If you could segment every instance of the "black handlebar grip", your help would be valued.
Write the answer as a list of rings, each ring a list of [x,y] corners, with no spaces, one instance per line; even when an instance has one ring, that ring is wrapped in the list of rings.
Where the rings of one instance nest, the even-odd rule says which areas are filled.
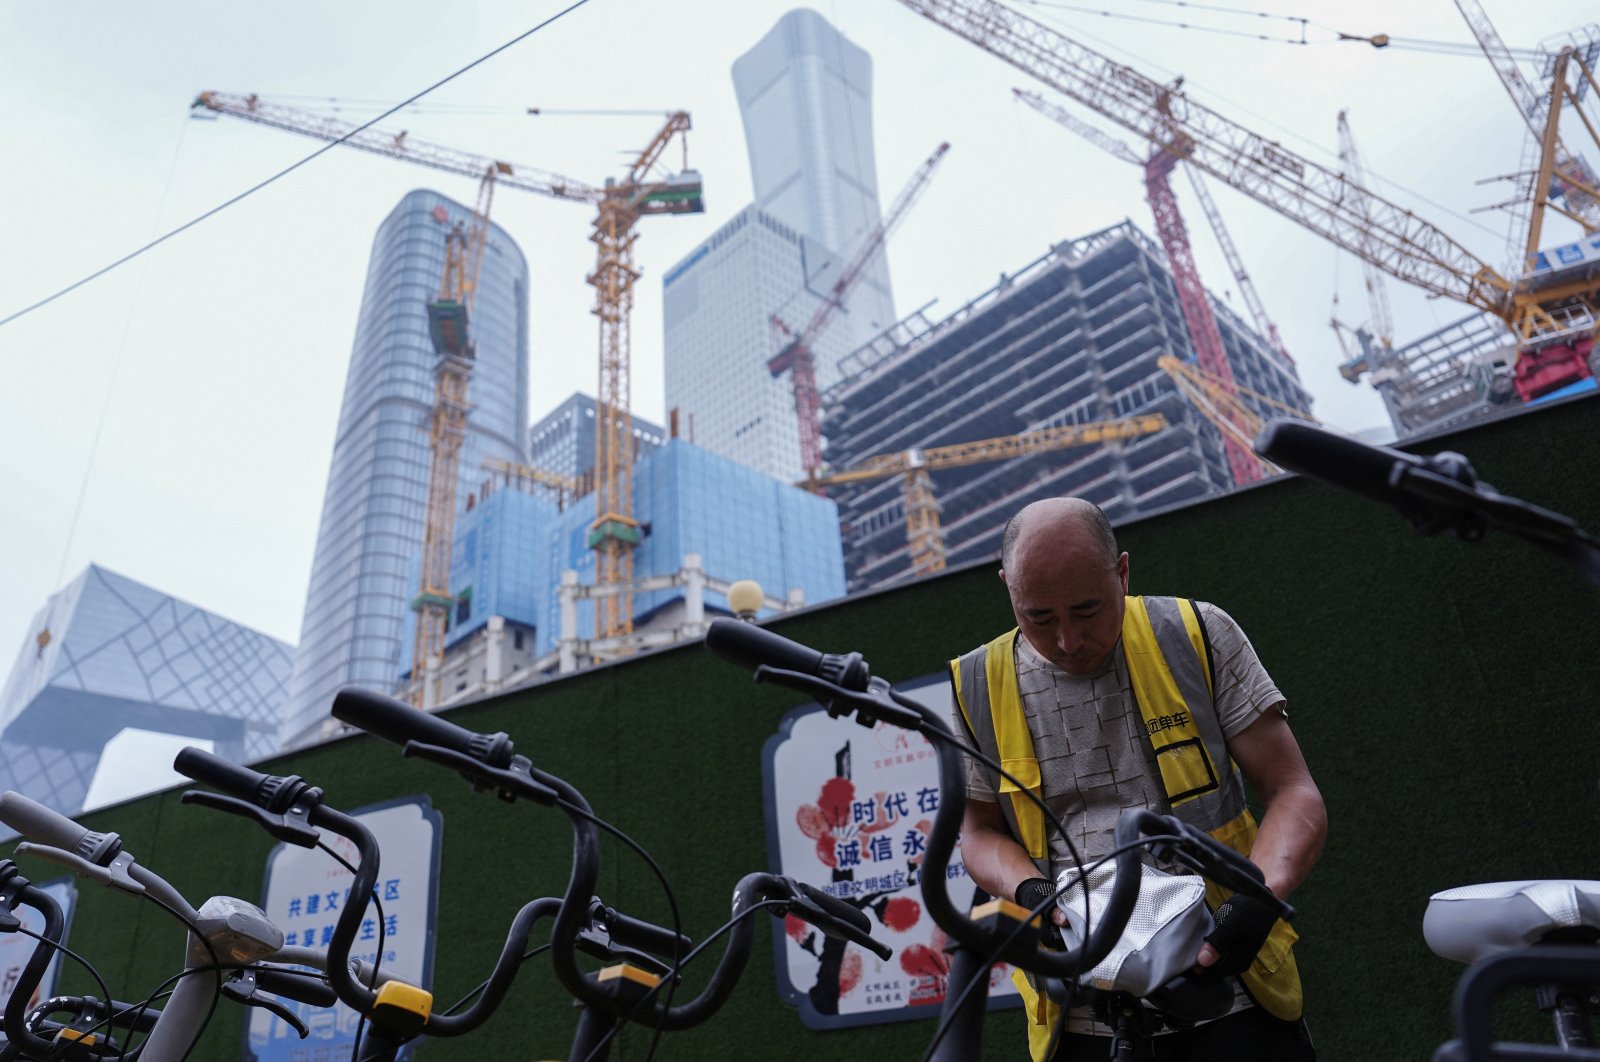
[[[511,740],[501,733],[486,735],[475,733],[397,699],[365,689],[350,687],[337,692],[330,712],[336,719],[403,747],[408,742],[437,746],[472,757],[496,767],[504,767],[509,763],[514,750]]]
[[[604,909],[602,917],[614,943],[623,947],[643,952],[667,960],[686,957],[693,948],[693,943],[688,937],[652,923],[626,915],[608,907]]]
[[[870,933],[872,923],[864,911],[805,882],[796,882],[801,892],[816,905],[835,918],[865,933]]]
[[[259,803],[270,779],[265,775],[195,747],[189,746],[180,750],[174,760],[173,767],[180,774],[224,793],[252,803]]]
[[[1405,502],[1405,495],[1391,484],[1396,467],[1421,468],[1426,462],[1416,456],[1386,447],[1369,444],[1342,434],[1295,420],[1275,419],[1267,424],[1254,442],[1255,452],[1284,468],[1363,495],[1381,503],[1396,505]]]
[[[257,986],[262,990],[274,995],[295,1000],[318,1008],[333,1007],[338,1001],[337,994],[324,977],[300,971],[265,967],[257,967],[255,973]]]
[[[750,623],[719,617],[712,622],[705,636],[705,644],[714,654],[735,665],[752,670],[762,665],[820,677],[851,690],[866,691],[871,673],[860,655],[855,653],[840,655],[822,653]]]
[[[0,798],[0,821],[24,837],[39,844],[74,852],[89,834],[89,830],[65,816],[14,791],[6,791]]]

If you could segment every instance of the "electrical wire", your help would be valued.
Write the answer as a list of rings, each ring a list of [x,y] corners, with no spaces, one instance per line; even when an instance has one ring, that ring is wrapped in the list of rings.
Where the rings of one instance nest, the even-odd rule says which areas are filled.
[[[186,927],[193,938],[202,943],[211,959],[212,967],[216,972],[216,985],[208,1011],[196,1032],[182,1058],[186,1058],[195,1050],[214,1015],[220,998],[223,981],[221,972],[223,968],[215,949],[196,924],[181,912],[156,896],[147,891],[143,895],[165,910]]]
[[[682,926],[680,913],[674,893],[662,869],[644,848],[618,828],[579,806],[566,800],[558,800],[558,806],[570,815],[575,815],[613,835],[638,854],[651,869],[661,886],[668,904],[674,933],[673,962],[678,963],[682,937]],[[646,1058],[652,1057],[660,1038],[665,1017],[665,1008],[670,1007],[677,985],[675,979],[667,993]]]
[[[54,585],[62,587],[67,564],[83,510],[88,487],[95,465],[99,447],[111,404],[125,359],[131,326],[141,301],[148,269],[142,269],[138,275],[101,404],[72,515],[61,549],[61,559]],[[185,119],[180,131],[150,231],[153,238],[158,231],[178,165],[189,122]]]
[[[1090,908],[1090,898],[1086,875],[1083,870],[1082,856],[1060,817],[1053,811],[1038,793],[1009,772],[997,761],[989,757],[979,749],[957,737],[953,732],[930,725],[925,719],[918,732],[932,740],[945,741],[968,757],[993,770],[1003,779],[1012,783],[1016,792],[1022,793],[1041,810],[1049,825],[1064,842],[1073,865],[1079,871],[1084,897],[1086,916]],[[902,703],[903,708],[911,706],[916,702]],[[915,706],[919,713],[924,710],[919,706]]]
[[[134,1016],[130,1024],[130,1028],[139,1021],[153,1004],[170,997],[172,991],[168,986],[173,985],[185,976],[213,971],[213,967],[203,966],[189,968],[167,978],[156,986],[154,990],[139,1003],[131,1004],[120,1010],[110,1012],[83,1031],[92,1034],[103,1027],[115,1031],[118,1019],[130,1014]],[[139,1048],[120,1051],[117,1057],[136,1057],[143,1048],[142,1042]],[[53,1059],[60,1056],[60,1052],[65,1049],[66,1043],[49,1057]],[[109,1006],[111,1000],[108,994],[106,1001]]]
[[[409,114],[435,114],[465,116],[517,116],[534,117],[559,116],[660,117],[674,112],[656,109],[598,108],[551,108],[527,106],[435,102],[425,103],[410,103],[376,99],[302,94],[271,94],[270,99],[275,102],[290,102],[319,105],[319,109],[330,112],[386,110],[391,115],[402,109]]]
[[[490,980],[486,979],[449,1007],[440,1012],[442,1015],[449,1016],[477,997],[489,984]],[[519,960],[519,965],[551,948],[550,942],[537,946],[525,952]]]
[[[1312,43],[1304,34],[1309,23],[1308,19],[1280,16],[1301,26],[1300,38],[1271,36],[1267,34],[1200,25],[1185,22],[1159,19],[1139,15],[1056,2],[1052,0],[1019,0],[1029,6],[1049,8],[1145,24],[1211,33],[1217,35],[1295,45],[1307,45]]]
[[[741,921],[764,909],[785,906],[791,901],[778,899],[770,899],[757,902],[721,926],[695,947],[654,986],[645,991],[630,1009],[630,1013],[649,1001],[667,983],[675,984],[680,980],[681,971],[719,938],[729,932]],[[606,1047],[625,1024],[620,1019],[600,1040],[580,1062],[592,1062],[603,1053]]]
[[[368,903],[376,907],[378,914],[378,945],[368,986],[369,989],[375,989],[382,960],[385,935],[385,918],[379,897],[374,889],[369,898]],[[324,852],[351,873],[352,877],[358,876],[356,867],[324,842],[319,840],[315,846]],[[358,1015],[356,1034],[351,1055],[352,1062],[358,1059],[364,1032],[368,1019],[366,1012]]]
[[[111,994],[108,985],[96,968],[83,957],[62,943],[48,939],[40,933],[30,930],[24,924],[13,931],[46,944],[82,965],[94,979],[104,998],[110,1000]]]
[[[1366,35],[1345,32],[1307,17],[1189,2],[1185,0],[1142,0],[1146,3],[1297,24],[1300,29],[1300,37],[1279,37],[1187,22],[1157,18],[1048,0],[1018,0],[1019,3],[1146,24],[1291,45],[1310,45],[1351,42],[1368,44],[1374,48],[1404,50],[1459,57],[1483,57],[1481,47],[1475,42],[1393,37],[1382,33]],[[1536,49],[1506,48],[1508,54],[1519,59],[1538,62],[1546,54]],[[1307,29],[1317,29],[1330,35],[1327,40],[1312,40],[1307,33]]]
[[[573,11],[587,4],[590,0],[576,0],[565,8],[389,109],[238,194],[48,296],[0,319],[0,328],[95,280],[260,191],[304,166],[356,135],[524,40]]]

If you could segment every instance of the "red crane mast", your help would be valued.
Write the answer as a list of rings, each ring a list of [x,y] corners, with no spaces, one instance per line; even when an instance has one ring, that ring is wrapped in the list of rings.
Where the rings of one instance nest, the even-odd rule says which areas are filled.
[[[766,364],[772,375],[777,377],[786,371],[791,372],[799,429],[801,460],[807,478],[814,478],[822,465],[822,443],[820,425],[820,404],[812,344],[841,308],[845,299],[884,248],[889,235],[904,218],[925,187],[949,147],[947,142],[940,144],[913,174],[879,223],[871,230],[811,318],[796,335],[776,313],[771,318],[774,334],[792,338]]]

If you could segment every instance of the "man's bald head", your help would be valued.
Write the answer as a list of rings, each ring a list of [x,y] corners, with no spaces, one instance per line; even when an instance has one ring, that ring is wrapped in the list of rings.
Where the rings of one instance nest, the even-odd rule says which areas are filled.
[[[1107,567],[1114,565],[1119,555],[1113,528],[1105,513],[1095,504],[1083,498],[1047,498],[1027,505],[1009,520],[1003,532],[1000,560],[1002,569],[1012,569],[1018,543],[1037,534],[1043,534],[1055,539],[1062,534],[1086,535],[1097,544]]]

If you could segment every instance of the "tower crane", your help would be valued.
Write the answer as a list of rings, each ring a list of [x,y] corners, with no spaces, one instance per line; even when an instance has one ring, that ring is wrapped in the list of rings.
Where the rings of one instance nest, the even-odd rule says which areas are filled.
[[[933,491],[930,473],[937,470],[1008,459],[1067,448],[1131,438],[1165,429],[1169,424],[1163,415],[1155,413],[1114,420],[1075,424],[976,441],[909,450],[871,457],[840,471],[811,476],[796,485],[818,492],[825,487],[901,475],[909,547],[914,574],[929,574],[945,569],[946,557],[937,501]]]
[[[1184,170],[1207,218],[1234,279],[1258,330],[1281,360],[1288,365],[1295,364],[1274,322],[1268,314],[1207,186],[1196,169],[1185,166]]]
[[[1201,414],[1209,420],[1227,437],[1235,437],[1244,445],[1250,445],[1264,425],[1261,415],[1238,397],[1241,390],[1258,402],[1275,408],[1273,413],[1317,424],[1316,419],[1295,408],[1254,390],[1243,388],[1230,380],[1232,387],[1225,386],[1224,381],[1197,365],[1168,354],[1158,358],[1158,366],[1171,377],[1179,390]],[[1262,468],[1267,475],[1276,474],[1282,470],[1262,459]]]
[[[1457,7],[1536,141],[1544,140],[1550,97],[1529,83],[1511,52],[1497,32],[1479,0],[1456,0]],[[1600,231],[1600,184],[1591,168],[1581,159],[1568,152],[1558,137],[1554,146],[1554,174],[1557,196],[1565,201],[1565,208],[1556,206],[1563,214],[1582,225],[1586,233]]]
[[[1107,149],[1120,158],[1141,165],[1145,176],[1146,195],[1154,216],[1156,228],[1165,251],[1196,361],[1214,375],[1225,389],[1233,386],[1232,371],[1224,350],[1222,338],[1194,259],[1186,227],[1168,178],[1181,157],[1180,151],[1168,146],[1159,147],[1148,159],[1141,160],[1131,149],[1096,130],[1093,136],[1085,131],[1091,128],[1061,107],[1035,93],[1014,89],[1016,96],[1041,113]],[[1262,463],[1246,442],[1240,442],[1240,432],[1223,432],[1224,450],[1234,482],[1241,486],[1262,478]],[[1226,408],[1235,409],[1240,404],[1231,401]]]
[[[1451,298],[1501,317],[1517,336],[1519,352],[1516,374],[1517,391],[1526,401],[1592,374],[1584,360],[1595,339],[1595,308],[1600,305],[1600,247],[1574,246],[1575,262],[1539,267],[1537,222],[1548,199],[1549,180],[1534,182],[1535,220],[1529,232],[1531,270],[1510,280],[1454,239],[1413,212],[1372,193],[1352,196],[1353,178],[1302,157],[1195,100],[993,0],[899,0],[903,4],[1129,130],[1393,276],[1432,294]],[[1593,86],[1595,76],[1583,59],[1568,49],[1558,56],[1545,129],[1542,170],[1550,178],[1556,159],[1554,131],[1564,99],[1575,96],[1566,82],[1570,61]]]
[[[597,586],[631,584],[633,577],[633,551],[641,540],[638,521],[633,518],[630,319],[634,285],[640,274],[634,263],[635,225],[642,216],[704,212],[700,175],[688,168],[686,135],[691,125],[688,113],[676,111],[637,156],[622,181],[606,180],[591,238],[597,247],[597,267],[587,280],[597,290],[594,312],[600,321],[599,353],[600,375],[596,422],[597,515],[587,542],[597,552]],[[598,598],[595,607],[596,638],[615,637],[631,633],[633,626],[632,592],[625,590]],[[650,176],[675,138],[683,145],[683,167],[676,176],[661,179]]]
[[[599,318],[599,415],[596,435],[597,515],[588,540],[597,553],[597,579],[603,583],[626,583],[632,576],[632,550],[639,540],[638,523],[632,518],[630,401],[630,336],[628,322],[638,271],[634,264],[635,223],[643,216],[703,212],[699,174],[687,168],[686,134],[691,122],[686,112],[674,112],[637,157],[622,180],[607,179],[599,188],[545,170],[506,163],[410,138],[404,131],[396,134],[359,126],[247,95],[209,91],[200,93],[190,108],[230,116],[479,179],[493,169],[497,184],[558,199],[593,204],[598,208],[590,239],[596,246],[596,267],[586,278],[596,291],[595,315]],[[632,629],[631,593],[607,595],[596,612],[597,637],[625,634]],[[684,141],[684,168],[678,174],[655,178],[653,172],[674,139]]]
[[[885,247],[889,235],[899,224],[925,188],[949,147],[947,142],[940,144],[912,175],[880,221],[868,233],[810,319],[796,334],[777,313],[770,316],[774,334],[788,340],[766,365],[773,377],[791,372],[799,434],[802,465],[808,476],[813,476],[822,465],[822,445],[820,425],[820,405],[812,347],[817,338],[843,307],[845,299]]]
[[[430,707],[437,702],[437,674],[430,675],[429,662],[442,655],[453,598],[448,588],[461,448],[466,438],[469,387],[476,351],[470,327],[470,316],[488,233],[490,208],[500,165],[490,165],[484,173],[470,223],[457,222],[446,234],[446,251],[438,298],[427,306],[430,335],[436,354],[434,399],[430,415],[430,460],[424,519],[420,585],[410,607],[417,613],[412,661],[413,699],[417,707]],[[435,219],[444,224],[448,217],[442,207],[436,208]]]
[[[1366,304],[1371,313],[1370,326],[1379,348],[1385,352],[1394,349],[1395,341],[1394,315],[1389,308],[1389,291],[1384,284],[1384,274],[1370,258],[1362,258],[1362,277],[1366,287]],[[1355,147],[1355,136],[1350,131],[1350,110],[1339,110],[1339,162],[1346,164],[1352,179],[1350,194],[1360,197],[1366,196],[1366,171],[1362,164],[1362,155]],[[1354,382],[1355,376],[1340,370],[1348,380]]]
[[[537,167],[499,163],[484,157],[412,138],[404,131],[397,133],[362,127],[336,118],[265,100],[257,95],[204,91],[191,103],[191,112],[203,111],[236,118],[389,157],[459,175],[481,178],[491,164],[497,166],[497,184],[567,201],[598,203],[601,191],[585,183]]]
[[[1184,168],[1255,324],[1274,351],[1289,365],[1295,361],[1287,350],[1277,327],[1267,312],[1207,186],[1193,167]],[[1142,167],[1146,163],[1132,148],[1061,107],[1048,105],[1039,94],[1013,88],[1014,95],[1123,161]]]

